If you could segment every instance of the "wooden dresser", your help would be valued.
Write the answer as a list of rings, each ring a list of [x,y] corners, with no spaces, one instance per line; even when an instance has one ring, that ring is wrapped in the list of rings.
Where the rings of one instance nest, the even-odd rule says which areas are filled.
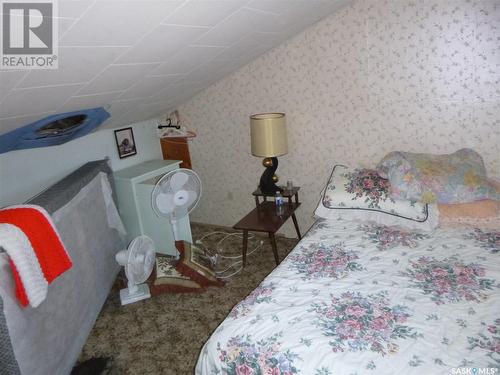
[[[129,242],[137,236],[145,234],[153,239],[157,253],[175,256],[177,255],[172,226],[169,219],[162,217],[158,217],[151,207],[151,195],[157,181],[165,174],[179,168],[179,160],[151,160],[117,171],[113,173],[120,215],[126,228]],[[178,221],[179,238],[192,243],[191,231],[188,215]]]
[[[164,160],[178,160],[182,161],[180,165],[181,168],[186,168],[190,169],[192,168],[187,138],[183,137],[177,138],[163,138],[160,140],[163,157]]]

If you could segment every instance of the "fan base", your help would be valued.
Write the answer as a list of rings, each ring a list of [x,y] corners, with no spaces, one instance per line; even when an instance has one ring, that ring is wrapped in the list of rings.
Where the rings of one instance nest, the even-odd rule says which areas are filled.
[[[137,285],[137,289],[135,292],[131,293],[129,292],[129,288],[127,288],[120,290],[120,297],[121,305],[124,305],[136,302],[145,299],[152,297],[150,293],[149,286],[145,283]]]

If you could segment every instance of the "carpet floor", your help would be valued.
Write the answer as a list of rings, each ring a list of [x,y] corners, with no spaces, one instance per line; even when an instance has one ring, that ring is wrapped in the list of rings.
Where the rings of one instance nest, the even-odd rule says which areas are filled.
[[[157,374],[177,375],[192,374],[200,351],[203,345],[218,325],[222,322],[233,306],[251,292],[275,267],[272,250],[267,237],[257,236],[249,242],[249,252],[263,239],[263,246],[247,257],[247,265],[244,270],[229,280],[223,288],[211,287],[201,293],[163,294],[126,306],[120,306],[118,281],[110,294],[82,351],[79,362],[95,357],[113,357],[113,365],[111,374],[130,375]],[[221,248],[224,253],[237,255],[241,254],[242,238],[233,236],[224,241]],[[277,245],[280,259],[284,258],[296,244],[298,240],[277,236]],[[194,241],[211,232],[222,230],[218,227],[192,223],[192,232]],[[202,241],[209,249],[215,249],[217,242],[224,236],[214,235]],[[234,232],[230,229],[222,228],[227,232]]]

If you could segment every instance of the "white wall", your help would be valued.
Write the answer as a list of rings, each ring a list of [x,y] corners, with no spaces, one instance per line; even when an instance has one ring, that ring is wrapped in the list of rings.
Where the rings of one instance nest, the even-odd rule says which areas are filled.
[[[124,159],[119,159],[114,136],[114,129],[100,130],[62,145],[42,148],[14,151],[0,155],[0,207],[23,202],[60,179],[88,161],[110,157],[112,169],[117,170],[139,163],[146,160],[162,158],[160,144],[155,131],[156,120],[151,120],[130,125],[133,129],[138,154]]]
[[[288,154],[280,158],[278,173],[285,184],[288,179],[302,187],[300,194],[303,204],[298,212],[299,223],[304,230],[312,221],[312,214],[333,164],[341,163],[357,166],[374,166],[388,151],[401,150],[416,152],[449,153],[463,147],[475,148],[483,156],[489,173],[500,175],[500,46],[499,41],[500,1],[432,0],[422,1],[360,0],[327,18],[202,92],[178,108],[181,118],[199,134],[190,145],[193,168],[199,173],[204,185],[201,203],[191,215],[192,220],[232,226],[254,206],[252,193],[263,170],[260,159],[250,156],[249,114],[274,111],[286,112],[289,147]],[[293,234],[291,222],[286,224],[285,234]]]

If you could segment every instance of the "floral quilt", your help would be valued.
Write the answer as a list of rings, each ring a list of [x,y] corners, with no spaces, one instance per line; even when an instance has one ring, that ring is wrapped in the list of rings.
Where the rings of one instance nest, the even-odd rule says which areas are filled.
[[[439,229],[431,233],[380,225],[342,221],[319,221],[283,262],[245,299],[237,304],[202,349],[196,368],[196,374],[246,375],[255,374],[269,375],[414,374],[499,374],[500,363],[500,233],[477,229],[447,230]]]

